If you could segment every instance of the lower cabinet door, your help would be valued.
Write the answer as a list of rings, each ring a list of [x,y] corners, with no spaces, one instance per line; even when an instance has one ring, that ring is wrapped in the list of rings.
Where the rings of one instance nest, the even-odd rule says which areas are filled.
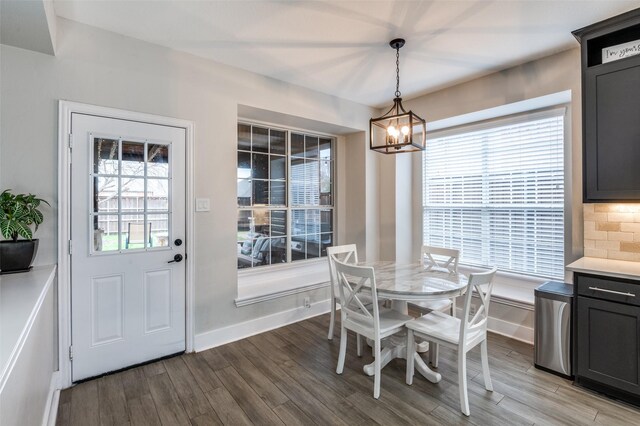
[[[640,307],[627,305],[583,297],[578,297],[577,310],[577,375],[602,383],[640,396]]]

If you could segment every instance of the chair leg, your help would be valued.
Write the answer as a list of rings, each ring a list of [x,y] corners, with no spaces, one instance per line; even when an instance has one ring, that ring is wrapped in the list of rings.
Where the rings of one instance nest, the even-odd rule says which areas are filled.
[[[357,356],[360,357],[362,356],[362,336],[358,334],[356,334],[357,352]]]
[[[374,364],[374,398],[378,399],[380,395],[381,370],[380,347],[381,343],[379,338],[376,338],[374,344],[375,357]]]
[[[451,315],[452,317],[456,317],[457,312],[456,311],[456,299],[454,296],[451,300]]]
[[[413,330],[408,329],[407,335],[406,358],[406,384],[412,385],[414,373],[414,362],[415,344],[415,340]]]
[[[347,335],[347,331],[343,325],[341,328],[340,347],[338,363],[336,370],[337,374],[342,374],[344,367],[345,359],[346,355]]]
[[[461,347],[458,352],[458,362],[459,384],[459,390],[461,410],[464,415],[469,416],[470,414],[468,398],[467,386],[466,357],[466,353]]]
[[[486,390],[493,391],[492,382],[490,376],[489,366],[488,361],[487,340],[484,340],[481,344],[481,356],[483,376]]]
[[[435,368],[439,367],[438,366],[439,350],[439,344],[434,342],[429,342],[429,361],[431,365]]]
[[[334,328],[336,309],[336,303],[335,298],[332,297],[331,310],[330,318],[330,322],[328,334],[328,340],[332,340],[333,338]]]

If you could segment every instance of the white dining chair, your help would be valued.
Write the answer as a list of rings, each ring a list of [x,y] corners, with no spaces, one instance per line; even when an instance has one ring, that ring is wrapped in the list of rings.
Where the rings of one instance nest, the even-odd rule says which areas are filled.
[[[375,274],[372,267],[350,265],[334,259],[334,263],[340,295],[341,311],[341,334],[339,358],[336,373],[342,374],[346,357],[347,331],[348,329],[373,341],[374,369],[374,398],[378,399],[380,394],[381,368],[381,340],[396,333],[403,331],[405,324],[413,318],[397,311],[381,307],[378,303]],[[363,290],[371,297],[372,303],[368,305],[362,302]]]
[[[458,273],[458,262],[460,254],[459,250],[425,245],[423,245],[421,253],[421,261],[427,271],[439,271],[454,274]],[[423,310],[432,311],[441,311],[450,310],[451,315],[455,316],[455,298],[453,299],[444,299],[428,301],[419,301],[411,302],[411,304]]]
[[[346,245],[327,247],[327,257],[329,264],[331,295],[330,303],[331,305],[330,321],[328,335],[329,340],[333,340],[336,310],[337,306],[340,302],[340,294],[337,286],[338,282],[334,265],[334,259],[337,259],[343,262],[351,264],[358,264],[358,259],[357,248],[355,244],[350,244]]]
[[[415,338],[418,337],[429,341],[430,345],[442,345],[456,349],[458,353],[458,375],[461,410],[466,416],[470,416],[467,388],[466,361],[466,353],[479,344],[481,345],[481,354],[482,368],[485,387],[488,391],[493,391],[489,370],[487,348],[487,324],[490,300],[493,287],[493,278],[498,268],[494,268],[489,271],[470,275],[465,296],[462,319],[457,318],[439,311],[435,311],[407,323],[407,353],[413,353],[415,349]],[[480,300],[480,305],[475,315],[469,321],[469,317],[472,295],[474,288]],[[406,384],[411,385],[413,381],[414,369],[414,362],[407,362],[406,375]],[[486,292],[480,287],[487,284]]]

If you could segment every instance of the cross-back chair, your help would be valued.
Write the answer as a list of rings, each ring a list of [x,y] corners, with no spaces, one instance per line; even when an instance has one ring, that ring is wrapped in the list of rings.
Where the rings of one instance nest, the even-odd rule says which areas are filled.
[[[340,296],[341,312],[341,334],[339,358],[336,373],[342,374],[346,355],[347,335],[347,329],[373,340],[374,372],[374,398],[379,399],[381,375],[381,339],[404,330],[404,324],[411,320],[412,318],[399,312],[378,306],[377,290],[374,269],[370,267],[351,265],[334,259],[334,264]],[[362,297],[368,295],[372,303],[368,304]]]
[[[489,305],[493,287],[493,280],[497,267],[489,271],[470,275],[464,299],[463,315],[461,319],[436,311],[411,321],[406,324],[408,330],[407,341],[407,352],[411,354],[414,350],[416,336],[430,342],[430,350],[432,345],[442,345],[456,349],[458,354],[458,375],[461,410],[465,415],[470,416],[467,388],[466,361],[466,353],[476,346],[481,344],[481,356],[483,376],[486,390],[493,391],[489,369],[487,347],[487,325],[489,309]],[[469,319],[472,295],[475,289],[480,301],[480,305],[473,317]],[[413,381],[414,366],[413,362],[408,362],[406,372],[406,383],[411,385]],[[481,287],[486,285],[486,291]]]
[[[340,295],[338,287],[337,288],[338,282],[334,265],[334,259],[337,259],[345,263],[352,264],[358,264],[358,259],[357,248],[355,244],[350,244],[346,245],[327,247],[327,257],[329,265],[331,288],[331,308],[330,321],[328,335],[329,340],[333,340],[336,310],[337,304],[340,304]],[[358,345],[360,345],[359,338],[358,340]]]
[[[421,261],[427,271],[444,272],[454,274],[458,273],[458,262],[460,255],[459,250],[432,246],[427,245],[423,245],[421,252]],[[451,299],[447,299],[423,301],[411,302],[411,304],[417,307],[423,312],[440,311],[444,311],[449,310],[451,314],[455,316],[456,308],[456,303],[455,298]],[[432,353],[431,361],[437,368],[437,356]]]

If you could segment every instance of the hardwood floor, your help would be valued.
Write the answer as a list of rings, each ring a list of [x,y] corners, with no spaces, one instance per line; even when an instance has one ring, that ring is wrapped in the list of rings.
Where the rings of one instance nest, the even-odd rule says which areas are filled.
[[[468,380],[471,417],[466,417],[459,412],[456,357],[452,351],[441,347],[439,370],[444,379],[438,384],[432,384],[417,374],[412,387],[405,384],[405,361],[394,360],[383,370],[381,398],[373,399],[373,379],[363,374],[361,366],[372,361],[370,351],[361,358],[356,356],[354,335],[350,335],[345,370],[341,376],[335,373],[340,338],[326,339],[329,317],[324,315],[197,354],[187,354],[86,382],[61,392],[57,425],[239,425],[382,424],[456,425],[461,424],[490,425],[530,425],[534,424],[571,425],[640,425],[640,410],[572,386],[571,382],[533,368],[533,347],[492,333],[489,337],[489,356],[494,393],[483,388],[479,352],[475,349],[468,354]]]

